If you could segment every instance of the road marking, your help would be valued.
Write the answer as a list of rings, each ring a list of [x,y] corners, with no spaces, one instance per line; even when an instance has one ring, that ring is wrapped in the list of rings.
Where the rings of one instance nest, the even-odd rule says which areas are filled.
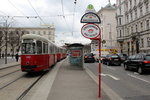
[[[108,76],[115,80],[120,80],[120,79],[112,75],[108,74],[101,73],[101,76]]]
[[[106,76],[106,74],[101,73],[101,76]]]
[[[106,68],[113,70],[117,70],[111,67],[106,66],[108,67]]]
[[[129,74],[128,75],[134,78],[138,79],[147,83],[150,83],[150,82],[146,80],[136,76]]]
[[[108,74],[105,75],[107,75],[115,80],[120,80],[120,79],[112,75]]]
[[[122,98],[113,90],[101,80],[101,86],[102,90],[107,94],[105,95],[108,95],[111,100],[123,100],[123,98]],[[98,79],[96,75],[95,76],[93,72],[90,72],[92,71],[87,68],[85,68],[85,70],[94,81],[98,84],[99,84],[98,81]],[[104,74],[105,76],[107,75],[105,74]]]
[[[139,75],[139,73],[135,72],[134,73],[135,75]]]

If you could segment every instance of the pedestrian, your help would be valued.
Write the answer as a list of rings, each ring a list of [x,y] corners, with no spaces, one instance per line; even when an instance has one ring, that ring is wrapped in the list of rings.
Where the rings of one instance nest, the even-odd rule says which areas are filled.
[[[2,55],[2,58],[4,58],[4,52]]]
[[[17,54],[16,52],[15,59],[16,57],[16,62],[18,62],[19,58],[18,52]]]

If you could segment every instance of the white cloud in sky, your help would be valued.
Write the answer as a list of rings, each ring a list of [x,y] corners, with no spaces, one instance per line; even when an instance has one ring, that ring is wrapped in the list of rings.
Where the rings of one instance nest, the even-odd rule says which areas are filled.
[[[62,16],[57,16],[63,14],[61,0],[1,0],[0,7],[0,16],[4,15],[4,16],[8,15],[11,16],[37,16],[33,9],[29,3],[28,1],[30,1],[38,13],[47,25],[48,24],[54,24],[56,31],[55,33],[57,37],[56,38],[57,43],[61,44],[63,42],[71,43],[75,42],[82,43],[89,43],[90,41],[82,36],[80,32],[81,28],[83,24],[80,23],[80,19],[84,13],[88,4],[92,4],[95,8],[96,11],[100,10],[100,9],[108,4],[108,0],[77,0],[74,21],[74,26],[73,23],[73,15],[72,15],[74,12],[74,1],[76,0],[63,0],[64,15],[65,14],[70,14],[70,16],[65,16],[66,20],[66,23]],[[17,18],[15,17],[14,19],[15,21],[14,26],[23,27],[40,27],[42,23],[39,18],[33,18],[29,19],[25,18]],[[116,0],[110,0],[112,4],[114,4]],[[2,20],[2,18],[0,18],[0,23]],[[48,17],[42,17],[43,16],[50,16]],[[72,31],[74,31],[73,34],[72,36]],[[67,21],[67,26],[66,24]]]

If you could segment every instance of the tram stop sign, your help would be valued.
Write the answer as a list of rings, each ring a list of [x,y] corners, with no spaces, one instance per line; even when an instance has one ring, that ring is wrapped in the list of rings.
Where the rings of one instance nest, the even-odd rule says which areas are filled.
[[[87,24],[85,24],[81,29],[81,33],[84,37],[89,39],[93,39],[97,38],[100,34],[100,27],[99,29],[98,25],[89,23]]]

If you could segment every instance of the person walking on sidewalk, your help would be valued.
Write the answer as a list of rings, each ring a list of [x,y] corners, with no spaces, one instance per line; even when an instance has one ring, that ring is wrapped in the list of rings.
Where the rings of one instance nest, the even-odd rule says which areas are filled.
[[[17,54],[16,52],[15,59],[16,57],[16,62],[18,62],[19,58],[18,52]]]

